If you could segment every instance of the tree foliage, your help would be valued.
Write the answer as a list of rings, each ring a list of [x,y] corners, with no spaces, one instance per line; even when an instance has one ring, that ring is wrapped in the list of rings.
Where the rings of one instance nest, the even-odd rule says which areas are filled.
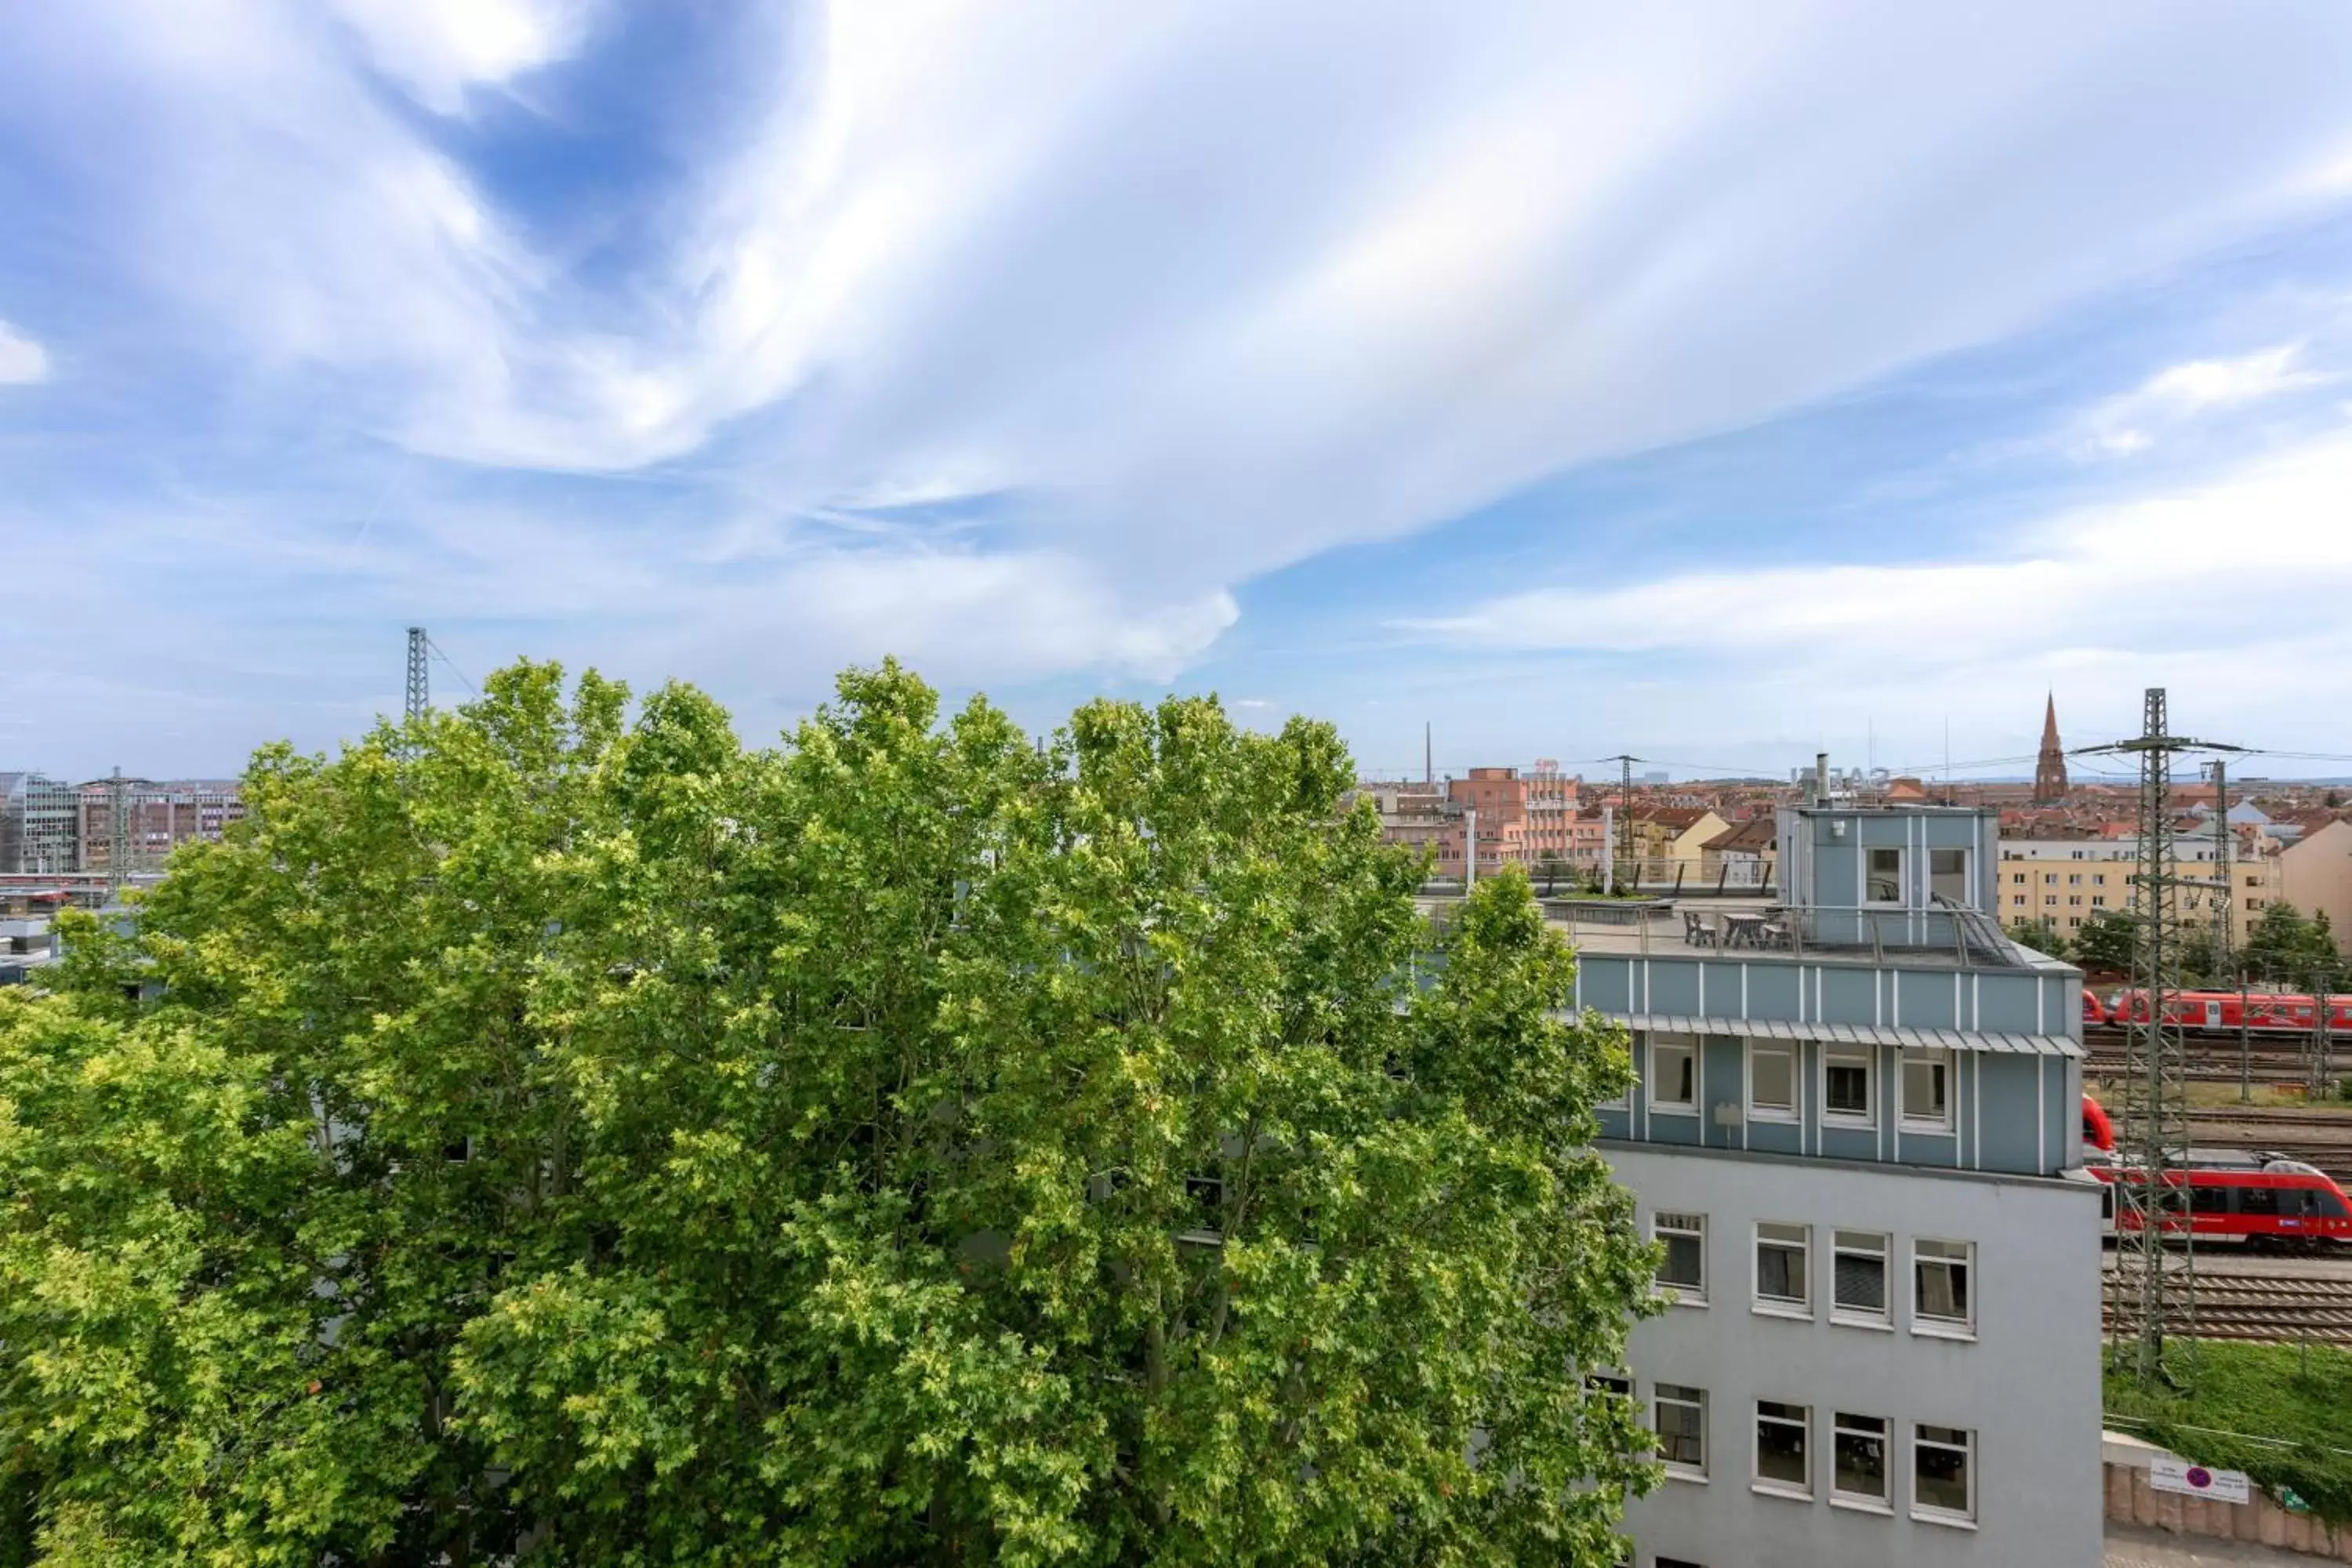
[[[707,698],[667,688],[631,721],[619,687],[529,663],[495,676],[478,702],[322,758],[267,750],[247,775],[250,816],[225,843],[184,850],[126,941],[82,921],[56,995],[0,994],[0,1475],[16,1550],[54,1563],[394,1562],[1105,1563],[1613,1562],[1616,1508],[1652,1474],[1633,1411],[1580,1374],[1621,1361],[1626,1321],[1647,1303],[1651,1256],[1590,1140],[1592,1107],[1629,1076],[1622,1034],[1565,1019],[1571,961],[1517,874],[1489,879],[1440,935],[1414,910],[1420,867],[1337,803],[1351,772],[1332,731],[1300,721],[1270,738],[1235,730],[1212,699],[1088,706],[1042,750],[982,701],[940,723],[932,692],[895,666],[844,676],[837,698],[771,752],[745,750]]]
[[[2053,958],[2067,962],[2073,955],[2073,946],[2058,929],[2054,920],[2046,917],[2032,920],[2021,918],[2011,921],[2005,932],[2012,940]]]
[[[2346,966],[2327,914],[2323,910],[2309,918],[2286,902],[2274,900],[2267,904],[2248,931],[2244,957],[2249,973],[2262,980],[2300,986],[2333,987]]]

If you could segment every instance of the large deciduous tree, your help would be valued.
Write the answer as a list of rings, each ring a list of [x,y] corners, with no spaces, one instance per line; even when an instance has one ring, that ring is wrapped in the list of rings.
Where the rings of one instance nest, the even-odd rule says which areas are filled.
[[[321,759],[266,751],[247,780],[252,815],[226,843],[184,852],[125,942],[85,921],[58,995],[0,1002],[0,1466],[17,1547],[58,1563],[319,1562],[1235,1563],[1612,1562],[1618,1502],[1651,1473],[1633,1411],[1581,1375],[1621,1360],[1627,1319],[1647,1302],[1650,1257],[1589,1138],[1629,1065],[1613,1031],[1566,1018],[1571,961],[1518,877],[1489,879],[1440,935],[1414,908],[1419,866],[1338,805],[1350,770],[1328,727],[1239,731],[1211,700],[1087,706],[1044,748],[979,701],[942,724],[931,691],[895,667],[859,672],[777,752],[747,752],[707,699],[668,688],[627,724],[619,688],[527,664],[495,677],[478,703]]]

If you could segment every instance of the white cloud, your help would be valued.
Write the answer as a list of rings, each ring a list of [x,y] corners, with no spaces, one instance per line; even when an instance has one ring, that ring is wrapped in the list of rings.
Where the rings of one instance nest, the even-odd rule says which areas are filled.
[[[0,321],[0,385],[37,384],[47,381],[50,372],[49,357],[43,346],[4,321]]]
[[[2292,614],[2288,605],[2319,606],[2352,598],[2352,529],[2343,526],[2343,496],[2352,492],[2352,437],[2336,436],[2183,491],[2068,512],[1983,545],[1971,557],[1888,564],[1807,562],[1744,572],[1696,572],[1589,592],[1552,587],[1496,597],[1459,616],[1402,622],[1405,628],[1442,641],[1485,647],[1684,656],[1779,670],[1857,657],[1884,670],[2067,656],[2168,655],[2183,647],[2259,647],[2315,629],[2352,645],[2352,627],[2329,616]]]
[[[446,114],[461,110],[468,88],[494,86],[568,56],[580,43],[590,22],[586,7],[571,0],[331,0],[331,10],[361,35],[374,63],[384,73],[403,82],[424,105]]]
[[[1707,10],[1549,0],[1452,9],[1393,0],[1228,8],[1176,0],[859,0],[788,7],[741,60],[749,122],[719,123],[675,184],[615,193],[653,249],[599,253],[593,271],[499,201],[442,128],[383,100],[383,78],[445,115],[535,73],[634,68],[597,54],[599,6],[552,0],[91,0],[37,10],[0,62],[0,94],[57,146],[107,148],[90,245],[253,384],[420,451],[483,464],[615,470],[701,451],[731,421],[771,413],[740,484],[777,513],[1003,490],[1024,503],[1012,542],[877,569],[844,556],[841,600],[911,635],[961,626],[984,653],[981,596],[1045,607],[1001,634],[1023,659],[1162,668],[1231,623],[1234,584],[1339,544],[1424,528],[1573,463],[1748,423],[2042,319],[2069,301],[2335,200],[2310,178],[2352,140],[2352,6],[2280,7],[2261,19],[2183,2],[2151,28],[2140,5],[1999,0],[1963,9],[1790,0]],[[810,618],[857,647],[860,621],[816,604]]]
[[[2334,377],[2302,366],[2304,345],[2290,342],[2230,359],[2207,359],[2180,363],[2158,372],[2138,387],[2097,405],[2084,417],[2084,445],[2095,453],[2123,457],[2145,450],[2156,444],[2150,428],[2163,428],[2204,413],[2326,384]]]

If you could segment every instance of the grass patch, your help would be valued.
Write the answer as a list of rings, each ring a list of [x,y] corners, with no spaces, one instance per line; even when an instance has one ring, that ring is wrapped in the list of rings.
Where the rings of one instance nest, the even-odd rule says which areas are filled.
[[[2105,1410],[2137,1424],[2127,1428],[2200,1465],[2242,1471],[2282,1500],[2290,1491],[2315,1513],[2334,1523],[2352,1522],[2352,1353],[2328,1346],[2298,1347],[2206,1342],[2182,1365],[2193,1384],[2185,1394],[2145,1390],[2125,1373],[2105,1373]]]

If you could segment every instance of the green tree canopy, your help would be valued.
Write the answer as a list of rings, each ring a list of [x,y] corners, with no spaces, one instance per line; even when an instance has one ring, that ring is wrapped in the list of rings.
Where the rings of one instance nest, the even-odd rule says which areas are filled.
[[[2016,919],[2006,927],[2006,933],[2011,939],[2053,958],[2065,962],[2073,956],[2072,947],[2053,919],[2045,917],[2041,919]]]
[[[2289,903],[2274,900],[2266,905],[2248,931],[2244,956],[2251,973],[2264,980],[2299,985],[2334,985],[2336,976],[2345,966],[2326,912],[2307,918]]]
[[[1648,1302],[1650,1255],[1591,1140],[1593,1105],[1628,1079],[1622,1034],[1565,1020],[1571,961],[1517,874],[1489,879],[1440,935],[1414,909],[1420,867],[1337,803],[1352,770],[1327,726],[1247,734],[1208,699],[1087,706],[1042,750],[981,701],[940,723],[932,692],[895,666],[844,676],[837,699],[772,752],[746,751],[708,699],[670,687],[629,721],[620,688],[528,663],[497,675],[478,702],[322,758],[265,751],[229,842],[184,850],[126,942],[83,921],[58,996],[0,995],[0,1460],[19,1552],[58,1563],[467,1562],[791,1563],[1612,1563],[1618,1503],[1652,1473],[1634,1412],[1581,1374],[1622,1361],[1626,1321]]]

